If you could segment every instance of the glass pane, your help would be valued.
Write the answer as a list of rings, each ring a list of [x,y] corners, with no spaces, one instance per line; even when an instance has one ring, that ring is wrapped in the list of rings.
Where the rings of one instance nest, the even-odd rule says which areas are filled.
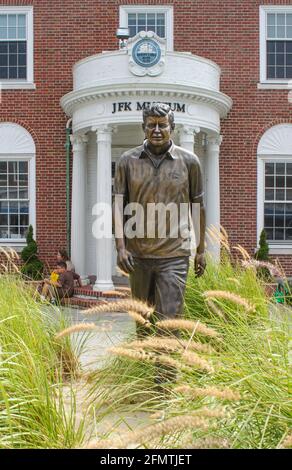
[[[165,25],[165,14],[161,13],[159,14],[157,14],[157,24],[160,25]]]
[[[19,174],[19,184],[22,186],[27,186],[28,184],[28,174]]]
[[[0,226],[6,225],[7,227],[8,223],[8,215],[6,215],[0,214]]]
[[[16,174],[9,174],[8,183],[9,186],[17,186],[18,182],[18,175]]]
[[[24,54],[19,54],[18,57],[18,65],[21,66],[26,66],[26,55]]]
[[[0,57],[0,66],[3,67],[7,67],[8,65],[8,55],[1,54]]]
[[[18,39],[22,39],[20,40],[26,39],[26,28],[18,28]]]
[[[17,37],[17,32],[16,28],[10,27],[12,28],[8,28],[8,39],[16,39]]]
[[[290,66],[286,68],[286,77],[287,79],[291,79],[292,77],[292,66]]]
[[[283,67],[278,66],[280,67],[276,67],[276,78],[283,79],[281,78],[285,78],[285,68]]]
[[[19,210],[18,202],[9,202],[9,213],[12,214],[18,214]]]
[[[287,163],[286,165],[286,169],[287,175],[292,175],[292,163]]]
[[[277,14],[277,25],[285,25],[285,13],[283,14]]]
[[[266,163],[265,166],[265,174],[268,175],[274,174],[274,163]],[[291,172],[292,170],[292,163],[291,165]]]
[[[279,201],[285,200],[285,190],[282,190],[278,189],[274,192],[276,192],[276,200]]]
[[[28,189],[26,188],[19,188],[19,199],[28,199]]]
[[[268,38],[275,38],[276,36],[276,30],[275,26],[268,26],[267,30]]]
[[[271,227],[271,229],[274,225],[274,220],[273,216],[265,215],[264,222],[265,227]]]
[[[286,192],[286,200],[291,201],[292,201],[292,191],[291,189],[287,189]]]
[[[273,54],[276,52],[276,44],[279,44],[274,41],[273,42],[269,41],[267,43],[267,52]]]
[[[279,188],[284,188],[285,186],[285,177],[283,176],[277,176],[276,179],[276,187]]]
[[[0,230],[0,238],[8,238],[8,228],[7,226],[5,227],[1,227]]]
[[[9,215],[10,225],[12,225],[17,226],[19,223],[19,216],[16,214],[12,214],[14,215]]]
[[[283,228],[284,226],[284,216],[275,216],[275,227],[279,228]]]
[[[274,192],[273,188],[272,190],[270,189],[266,189],[265,192],[265,199],[268,200],[274,200]]]
[[[10,54],[9,57],[9,66],[17,66],[17,55],[15,54]]]
[[[7,162],[0,162],[0,173],[7,173]]]
[[[130,33],[130,37],[132,37],[136,35],[136,26],[130,26],[129,29]]]
[[[18,72],[18,78],[21,79],[26,79],[26,67],[19,67]]]
[[[279,175],[285,175],[285,163],[277,163],[276,166],[276,174]]]
[[[11,27],[16,27],[16,15],[12,14],[9,14],[8,17],[8,26]]]
[[[280,229],[279,228],[275,229],[275,240],[284,240],[284,229]]]
[[[26,15],[20,14],[18,16],[18,26],[21,27],[25,27],[26,25]]]
[[[28,162],[19,162],[19,172],[22,173],[28,173]]]
[[[276,64],[276,55],[274,54],[268,54],[267,61],[267,65],[270,66],[275,66]]]
[[[0,187],[0,199],[7,199],[7,186],[6,188],[4,187]]]
[[[17,52],[17,42],[10,42],[9,44],[8,42],[9,50],[9,54],[17,54],[18,50]]]
[[[285,240],[292,240],[292,229],[286,229],[285,234]]]
[[[283,41],[278,41],[275,43],[276,49],[276,53],[280,53],[284,54],[285,52],[285,42]]]
[[[7,15],[1,14],[0,17],[0,27],[7,27]]]
[[[21,227],[20,228],[20,238],[25,238],[27,234],[28,228],[28,226],[25,227],[25,226]]]
[[[8,73],[9,77],[7,78],[12,79],[17,79],[17,67],[9,67]]]
[[[0,176],[0,186],[3,187],[7,187],[7,176],[8,175],[2,174]]]
[[[286,30],[285,26],[277,26],[277,38],[285,38],[286,36]]]
[[[28,214],[29,212],[29,206],[28,202],[20,202],[19,205],[19,212],[22,214]]]
[[[0,27],[0,39],[7,39],[7,28]]]
[[[266,176],[265,180],[265,184],[266,188],[270,188],[274,187],[274,176]]]
[[[276,57],[276,65],[279,66],[284,66],[284,61],[285,55],[283,54],[277,54]]]
[[[273,229],[267,229],[269,228],[265,229],[268,241],[269,240],[273,240],[274,238],[273,233]]]
[[[7,79],[8,77],[8,68],[4,67],[0,67],[0,79]]]
[[[274,67],[268,67],[267,70],[267,77],[268,79],[272,79],[276,78],[276,68]]]
[[[19,230],[18,226],[14,227],[10,226],[10,238],[19,238]]]
[[[0,213],[3,214],[7,214],[8,212],[8,205],[9,203],[5,201],[6,202],[2,201],[0,203]]]
[[[286,179],[286,184],[288,188],[292,188],[292,176],[287,176]]]
[[[292,38],[292,26],[287,26],[286,29],[286,37],[287,39]]]
[[[7,42],[3,42],[1,43],[0,44],[0,54],[7,54],[8,52],[8,44]]]
[[[139,13],[138,16],[138,25],[145,25],[146,27],[146,14],[142,13]]]
[[[286,65],[288,66],[292,66],[292,54],[288,54],[286,57]]]
[[[17,188],[11,187],[8,188],[9,199],[18,199]]]
[[[18,53],[21,54],[25,54],[26,52],[26,42],[18,42]]]
[[[20,215],[20,225],[22,225],[27,226],[29,223],[29,218],[28,214],[23,214],[25,215]]]
[[[276,15],[274,14],[269,13],[268,15],[267,13],[267,24],[270,25],[275,25],[276,21]]]
[[[165,27],[158,26],[157,29],[157,31],[156,32],[159,37],[164,38],[165,36]]]

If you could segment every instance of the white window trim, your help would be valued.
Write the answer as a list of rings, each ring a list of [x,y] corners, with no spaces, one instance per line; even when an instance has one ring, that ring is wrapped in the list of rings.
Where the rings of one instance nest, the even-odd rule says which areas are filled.
[[[127,21],[129,13],[147,13],[151,12],[160,13],[164,13],[166,16],[166,47],[168,51],[173,51],[173,6],[165,5],[123,5],[119,7],[120,23],[120,27],[128,27],[128,21]]]
[[[0,160],[11,161],[29,161],[29,167],[28,169],[29,173],[29,225],[33,225],[34,240],[36,237],[36,159],[34,154],[10,154],[6,155],[4,154],[0,154]],[[26,246],[26,239],[4,239],[0,238],[0,246],[5,247],[21,248]]]
[[[265,177],[265,162],[276,162],[278,161],[283,162],[292,163],[292,154],[290,158],[286,154],[285,156],[277,155],[261,155],[257,157],[257,250],[259,247],[259,240],[261,232],[264,227],[264,199]],[[292,243],[278,243],[268,242],[269,246],[269,251],[271,255],[278,255],[282,254],[285,255],[292,254]]]
[[[33,50],[34,44],[33,21],[33,6],[0,6],[0,14],[14,14],[18,13],[27,15],[27,80],[0,80],[0,87],[2,90],[7,89],[35,89],[34,78],[34,54]]]

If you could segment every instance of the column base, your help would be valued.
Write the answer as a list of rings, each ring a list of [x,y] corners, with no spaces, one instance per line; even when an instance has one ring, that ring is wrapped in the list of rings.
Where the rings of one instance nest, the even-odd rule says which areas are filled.
[[[110,290],[115,290],[114,285],[111,280],[106,281],[98,280],[97,280],[95,284],[93,286],[93,291],[98,291],[102,292]]]

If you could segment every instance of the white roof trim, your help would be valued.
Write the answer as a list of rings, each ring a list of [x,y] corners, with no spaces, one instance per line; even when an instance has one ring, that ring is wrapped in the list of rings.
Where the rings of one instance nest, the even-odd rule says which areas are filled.
[[[275,126],[274,126],[265,132],[260,141],[258,147],[258,155],[288,155],[292,156],[292,124],[280,124]]]
[[[36,150],[34,141],[30,133],[24,128],[18,124],[14,123],[4,122],[6,123],[0,123],[0,155],[7,155],[11,154],[15,155],[20,154],[35,154]]]

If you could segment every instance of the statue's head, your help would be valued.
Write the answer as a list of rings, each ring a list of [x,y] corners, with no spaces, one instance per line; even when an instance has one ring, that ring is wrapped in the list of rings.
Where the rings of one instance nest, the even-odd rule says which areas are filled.
[[[161,147],[170,141],[171,134],[175,127],[174,120],[174,114],[169,105],[162,103],[154,103],[151,107],[143,109],[143,124],[142,126],[145,133],[145,136],[152,145],[156,147]]]

